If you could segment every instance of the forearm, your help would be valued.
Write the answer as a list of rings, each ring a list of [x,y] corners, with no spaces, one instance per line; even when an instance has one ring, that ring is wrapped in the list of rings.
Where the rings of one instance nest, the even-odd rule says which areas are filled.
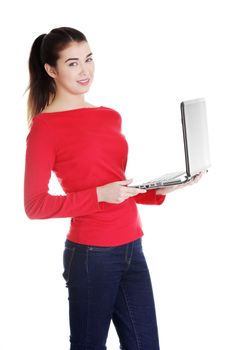
[[[165,195],[158,193],[156,189],[151,189],[153,190],[147,190],[147,192],[145,193],[139,194],[134,197],[136,202],[136,203],[140,204],[155,205],[159,205],[163,203],[165,199]]]
[[[75,192],[70,193],[66,195],[52,195],[48,193],[43,193],[39,195],[35,196],[30,196],[25,193],[24,201],[24,205],[25,211],[27,215],[30,219],[40,219],[57,218],[74,217],[86,215],[90,214],[97,211],[101,210],[98,201],[97,195],[96,188],[92,188],[86,190]]]

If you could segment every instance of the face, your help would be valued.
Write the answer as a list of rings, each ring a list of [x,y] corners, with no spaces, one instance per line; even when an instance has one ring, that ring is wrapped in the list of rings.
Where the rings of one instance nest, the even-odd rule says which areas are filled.
[[[72,42],[64,50],[60,51],[59,56],[56,67],[52,67],[46,63],[45,68],[47,72],[55,81],[57,90],[60,92],[64,92],[69,93],[73,95],[82,94],[88,91],[90,87],[93,80],[94,74],[94,62],[92,57],[90,48],[87,42],[76,43],[78,42]],[[88,79],[88,82],[84,81]]]

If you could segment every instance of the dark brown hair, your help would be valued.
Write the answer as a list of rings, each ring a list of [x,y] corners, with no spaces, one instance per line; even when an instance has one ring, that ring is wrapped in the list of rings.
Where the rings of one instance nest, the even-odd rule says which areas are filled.
[[[43,110],[51,101],[55,97],[56,89],[54,79],[48,75],[43,65],[47,63],[55,68],[59,56],[59,52],[67,47],[70,43],[74,41],[78,42],[87,41],[85,35],[81,32],[73,28],[67,27],[53,28],[48,34],[42,34],[37,37],[33,43],[31,49],[28,62],[29,68],[29,84],[26,90],[29,90],[29,93],[27,103],[27,119],[29,127],[31,126],[32,118]]]

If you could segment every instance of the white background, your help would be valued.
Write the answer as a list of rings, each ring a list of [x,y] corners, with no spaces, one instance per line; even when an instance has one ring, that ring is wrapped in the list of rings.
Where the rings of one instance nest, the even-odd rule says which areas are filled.
[[[232,282],[233,259],[232,252],[232,141],[232,37],[233,27],[231,5],[230,1],[179,0],[175,1],[69,1],[7,2],[1,10],[1,126],[0,130],[1,170],[1,213],[0,260],[1,272],[0,305],[1,331],[0,348],[6,350],[19,349],[30,350],[69,349],[68,307],[67,292],[62,275],[63,270],[62,261],[63,247],[70,219],[29,220],[23,209],[23,188],[24,162],[27,130],[26,115],[26,95],[23,95],[28,83],[27,61],[32,43],[37,36],[59,26],[70,26],[81,30],[87,37],[94,56],[96,67],[95,80],[85,100],[96,105],[108,106],[119,111],[122,117],[122,130],[129,144],[128,164],[126,171],[127,178],[147,180],[168,171],[182,170],[184,163],[179,104],[181,100],[202,97],[206,97],[212,166],[209,172],[198,184],[169,194],[162,206],[138,205],[144,229],[143,244],[153,283],[159,329],[161,350],[232,350],[233,287]],[[119,349],[119,343],[113,324],[111,324],[107,344],[110,350]],[[53,194],[63,193],[56,179],[52,175],[50,189]]]

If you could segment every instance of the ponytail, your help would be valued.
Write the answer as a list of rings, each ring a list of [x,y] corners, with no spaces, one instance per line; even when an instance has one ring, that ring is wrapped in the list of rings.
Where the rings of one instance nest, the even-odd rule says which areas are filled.
[[[73,41],[80,42],[87,41],[87,40],[84,34],[76,29],[69,27],[53,28],[48,34],[42,34],[36,38],[32,45],[29,57],[29,84],[27,89],[29,92],[27,103],[27,118],[29,129],[31,126],[32,120],[35,115],[39,113],[48,105],[52,102],[51,99],[55,98],[56,90],[56,85],[54,79],[48,75],[43,65],[47,63],[55,68],[59,57],[59,52],[65,48]]]
[[[27,103],[27,116],[28,126],[31,127],[32,118],[37,114],[43,110],[49,103],[50,98],[51,94],[55,94],[55,87],[53,83],[53,80],[47,73],[42,62],[41,55],[41,46],[46,35],[47,34],[42,34],[36,38],[32,45],[30,54],[29,59],[29,85],[27,89],[29,92]]]

